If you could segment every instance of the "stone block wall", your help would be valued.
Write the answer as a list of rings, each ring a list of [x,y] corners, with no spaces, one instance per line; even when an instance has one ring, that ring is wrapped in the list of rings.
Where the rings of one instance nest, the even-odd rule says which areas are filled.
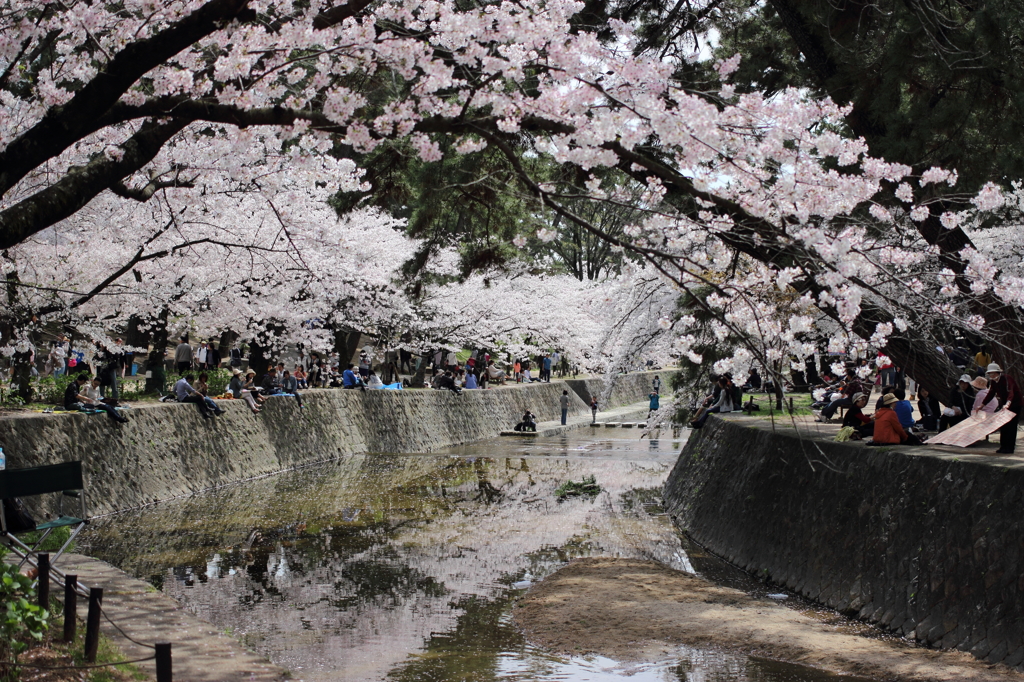
[[[214,420],[204,421],[191,403],[143,405],[128,412],[130,423],[118,426],[104,414],[36,414],[0,420],[0,443],[4,448],[11,469],[75,460],[84,461],[90,512],[100,514],[135,507],[319,461],[362,452],[424,452],[492,437],[514,425],[527,407],[543,422],[560,418],[559,398],[566,386],[560,382],[455,393],[430,390],[383,391],[317,390],[304,393],[306,409],[300,411],[293,398],[272,398],[259,416],[253,416],[242,401],[222,401],[227,414]],[[590,414],[588,406],[571,391],[570,415]]]
[[[613,377],[614,382],[610,396],[600,404],[600,409],[608,409],[627,405],[647,399],[652,387],[653,377],[660,376],[662,383],[661,396],[664,397],[671,392],[670,385],[670,380],[675,371],[634,372],[627,374],[618,374]],[[573,392],[577,394],[585,404],[589,404],[592,396],[597,396],[600,402],[608,381],[613,378],[591,378],[585,379],[565,380]]]
[[[879,448],[802,439],[795,434],[768,430],[712,417],[703,429],[692,434],[665,486],[666,504],[677,525],[700,544],[751,573],[852,616],[869,621],[928,646],[961,649],[987,661],[1022,667],[1024,652],[1024,466],[991,459],[930,456],[922,448]]]

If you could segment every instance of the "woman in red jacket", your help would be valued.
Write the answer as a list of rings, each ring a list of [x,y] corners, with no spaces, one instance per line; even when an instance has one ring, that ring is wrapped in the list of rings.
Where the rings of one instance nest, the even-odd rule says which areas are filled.
[[[918,445],[923,442],[912,434],[908,434],[900,424],[899,419],[892,407],[898,400],[894,394],[888,393],[882,397],[882,406],[877,409],[873,416],[875,424],[872,440],[872,445],[896,445],[900,444],[911,445]]]

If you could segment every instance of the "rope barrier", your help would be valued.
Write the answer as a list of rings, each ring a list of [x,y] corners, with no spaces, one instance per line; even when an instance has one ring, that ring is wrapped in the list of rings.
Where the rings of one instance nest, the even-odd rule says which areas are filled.
[[[130,641],[140,646],[151,649],[155,649],[154,645],[144,643],[140,642],[129,635],[108,616],[103,608],[101,606],[100,612],[107,621],[111,625],[123,636]]]

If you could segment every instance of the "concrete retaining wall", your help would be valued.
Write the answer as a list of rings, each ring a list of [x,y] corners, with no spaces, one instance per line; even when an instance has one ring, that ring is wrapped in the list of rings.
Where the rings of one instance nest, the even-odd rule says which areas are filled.
[[[104,415],[62,414],[0,419],[0,445],[4,446],[10,469],[74,460],[84,460],[91,511],[96,514],[134,507],[318,461],[361,452],[422,452],[497,436],[500,431],[510,428],[527,407],[543,421],[560,418],[559,397],[567,387],[561,382],[485,390],[463,391],[461,395],[432,390],[378,391],[315,390],[304,393],[306,408],[300,412],[293,398],[275,398],[267,402],[261,415],[253,416],[242,401],[223,401],[227,414],[205,422],[192,404],[146,404],[128,412],[130,423],[118,426]],[[588,406],[571,392],[570,414],[589,414]]]
[[[862,445],[815,441],[711,417],[703,430],[693,432],[666,484],[665,499],[676,524],[700,544],[746,570],[804,596],[934,647],[959,648],[985,660],[1020,667],[1024,659],[1024,535],[1019,524],[1024,515],[1024,471],[1017,462],[965,461],[955,456],[928,456],[927,451],[908,448],[869,448]]]
[[[598,378],[571,380],[564,381],[582,400],[588,405],[592,396],[598,396],[600,409],[607,409],[619,407],[646,400],[651,391],[653,378],[658,375],[662,382],[661,395],[664,396],[670,393],[670,380],[675,371],[659,371],[657,372],[638,372],[615,375],[611,392],[608,398],[601,400],[607,385],[607,380],[603,378]]]

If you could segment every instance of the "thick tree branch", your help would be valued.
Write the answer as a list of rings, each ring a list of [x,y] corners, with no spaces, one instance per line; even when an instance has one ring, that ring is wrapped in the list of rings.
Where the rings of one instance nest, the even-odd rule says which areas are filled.
[[[56,156],[97,128],[96,123],[140,77],[233,19],[247,19],[256,15],[246,9],[249,0],[211,0],[197,10],[173,25],[149,38],[129,44],[104,66],[91,81],[78,91],[67,104],[53,109],[38,123],[14,140],[0,154],[0,195],[4,194],[28,173],[45,161]]]
[[[153,159],[167,141],[181,130],[188,122],[174,119],[161,124],[150,122],[145,123],[138,132],[121,145],[123,153],[120,159],[112,159],[100,153],[84,166],[71,169],[58,181],[0,213],[0,249],[12,247],[48,227],[74,214],[101,192],[143,167]]]

